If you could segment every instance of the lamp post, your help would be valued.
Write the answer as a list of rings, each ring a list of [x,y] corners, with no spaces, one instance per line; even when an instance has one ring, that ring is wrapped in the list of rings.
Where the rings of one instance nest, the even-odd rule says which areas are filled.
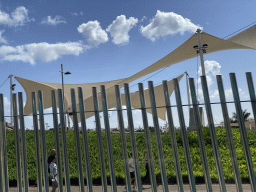
[[[63,71],[63,64],[61,64],[61,72],[60,70],[62,77],[62,93],[63,107],[63,111],[66,112],[67,112],[65,107],[64,96],[64,75],[62,74],[68,75],[72,73],[68,71],[66,72]],[[69,116],[68,118],[67,116],[68,120],[68,125],[70,129],[70,127]],[[66,125],[66,120],[65,122],[65,127]]]

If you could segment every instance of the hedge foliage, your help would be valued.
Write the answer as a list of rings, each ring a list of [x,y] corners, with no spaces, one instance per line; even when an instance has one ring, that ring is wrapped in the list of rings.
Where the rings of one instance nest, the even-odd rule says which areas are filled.
[[[230,155],[226,137],[226,131],[222,128],[218,128],[216,131],[224,175],[226,182],[234,182],[234,177]],[[198,142],[197,132],[187,132],[188,136],[190,151],[193,167],[193,171],[196,181],[204,181],[202,164]],[[92,175],[94,183],[100,183],[101,177],[98,150],[98,145],[96,131],[88,131],[88,137],[90,160]],[[111,134],[113,148],[115,172],[117,181],[120,184],[125,182],[124,164],[123,163],[121,143],[119,134]],[[35,155],[34,131],[30,130],[26,130],[26,137],[28,170],[29,179],[36,182],[37,178]],[[161,135],[167,175],[169,181],[175,181],[176,179],[170,137],[169,132]],[[240,134],[239,129],[232,129],[237,158],[239,166],[240,175],[243,181],[248,181],[249,177]],[[75,138],[73,131],[67,131],[67,141],[70,177],[71,180],[76,181],[78,180],[78,173],[76,153]],[[8,172],[10,181],[16,180],[17,176],[16,167],[14,131],[7,131]],[[210,175],[213,181],[217,181],[218,177],[217,176],[216,167],[211,142],[209,128],[203,128],[204,137],[206,150],[210,172]],[[144,133],[136,133],[136,140],[140,165],[141,177],[145,176],[146,172],[144,164],[143,165],[144,152],[146,148],[145,144]],[[180,131],[176,131],[176,135],[180,162],[182,174],[184,178],[188,177],[181,135]],[[255,171],[256,171],[256,130],[247,130],[248,138]],[[158,180],[162,180],[161,179],[155,135],[151,133],[151,141],[153,150],[155,173]],[[53,129],[46,132],[46,146],[48,155],[50,155],[50,149],[55,148],[54,133]],[[109,173],[109,165],[107,151],[105,132],[103,130],[102,134],[103,138],[105,162],[108,180],[110,178]],[[130,135],[126,133],[127,150],[131,151]],[[82,134],[80,134],[81,144],[81,150],[83,153],[82,138]],[[83,156],[84,172],[84,176],[86,175],[84,158]]]

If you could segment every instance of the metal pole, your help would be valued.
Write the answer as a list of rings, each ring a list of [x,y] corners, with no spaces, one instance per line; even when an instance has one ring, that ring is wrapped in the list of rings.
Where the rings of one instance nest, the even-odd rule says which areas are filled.
[[[13,114],[12,101],[13,103],[12,94],[12,79],[13,75],[11,75],[13,74],[9,75],[10,81],[10,108],[11,116],[11,120],[10,123],[11,121],[11,126],[13,126]]]
[[[55,90],[53,90],[51,91],[52,101],[52,106],[53,116],[54,130],[55,146],[57,154],[57,165],[58,175],[57,173],[58,178],[58,182],[59,186],[58,187],[60,192],[62,192],[64,191],[63,188],[62,171],[61,156],[60,140],[59,137],[59,130],[58,121],[57,112],[56,95]]]
[[[96,129],[98,142],[99,156],[101,172],[102,186],[102,191],[107,192],[107,183],[106,172],[105,165],[104,154],[103,141],[101,131],[102,133],[101,126],[100,117],[99,113],[98,100],[97,88],[95,87],[92,88],[93,97],[94,107],[95,117]]]
[[[174,164],[176,173],[177,183],[179,188],[179,192],[185,191],[184,190],[182,177],[180,163],[179,159],[177,143],[175,130],[174,126],[172,113],[170,100],[170,96],[169,92],[168,85],[167,81],[163,81],[163,85],[165,100],[167,115],[168,122],[169,126],[169,131],[171,139],[172,151],[173,152]]]
[[[110,130],[109,119],[108,112],[107,99],[106,90],[104,85],[101,85],[101,89],[102,101],[103,111],[105,127],[105,131],[107,144],[108,156],[109,162],[109,166],[111,182],[112,191],[115,192],[117,192],[116,179],[115,175],[114,160],[113,156],[112,143]]]
[[[23,160],[22,163],[23,174],[24,188],[25,192],[28,192],[29,183],[28,180],[28,174],[27,161],[27,157],[26,140],[25,126],[24,121],[23,104],[23,97],[22,92],[19,92],[18,95],[19,107],[20,125],[21,134],[21,138],[22,160]]]
[[[242,141],[243,146],[246,160],[248,170],[251,186],[252,191],[256,192],[256,183],[252,160],[247,135],[246,129],[244,123],[244,119],[242,113],[242,109],[241,107],[239,94],[237,85],[236,78],[234,73],[230,73],[230,77],[233,94],[235,104],[238,120],[240,130]]]
[[[236,154],[233,138],[232,130],[231,129],[227,106],[226,101],[224,89],[221,75],[217,75],[217,81],[218,87],[222,110],[226,132],[227,140],[229,148],[231,159],[233,167],[234,174],[236,185],[237,190],[238,192],[242,192],[242,184],[240,176],[238,164]]]
[[[203,49],[201,41],[201,30],[199,29],[198,28],[196,32],[198,35],[198,45],[200,57],[201,62],[202,74],[204,77],[205,75],[205,71],[204,62],[203,53]]]
[[[87,187],[87,191],[92,192],[93,190],[92,186],[93,186],[92,182],[91,171],[90,162],[89,151],[89,147],[87,134],[86,125],[84,109],[83,95],[82,88],[80,87],[78,87],[78,96],[79,100],[80,114],[81,124],[83,139],[83,143],[84,153],[86,169]]]
[[[121,98],[120,94],[120,90],[119,85],[115,85],[115,90],[117,106],[117,111],[118,121],[120,133],[121,142],[122,146],[123,158],[124,162],[124,166],[126,182],[127,191],[131,191],[131,182],[129,170],[129,161],[128,157],[127,148],[125,132],[123,117],[122,108]]]
[[[63,106],[64,118],[65,130],[67,127],[66,123],[67,117],[66,113],[67,115],[66,111],[67,112],[65,107],[64,92],[64,79],[63,72],[64,74],[63,69],[63,64],[61,64],[61,72],[60,70],[62,77],[62,98]]]
[[[169,191],[168,186],[168,182],[166,174],[165,163],[163,154],[162,143],[161,139],[159,126],[157,113],[156,106],[154,90],[153,86],[153,82],[151,81],[149,81],[148,84],[149,92],[150,96],[151,106],[152,113],[154,126],[155,130],[155,134],[157,147],[158,154],[160,167],[161,173],[161,177],[162,181],[163,189],[164,192],[168,192]]]
[[[188,115],[190,112],[190,101],[189,88],[189,82],[188,77],[189,77],[187,72],[185,72],[186,76],[186,83],[187,91],[188,105]]]
[[[219,181],[220,189],[222,192],[226,192],[226,189],[224,177],[222,168],[220,154],[219,155],[219,150],[215,128],[213,120],[212,109],[211,109],[209,93],[208,89],[207,84],[206,76],[201,76],[201,80],[204,97],[205,104],[207,115],[209,127],[213,150],[215,162]]]
[[[181,130],[181,134],[184,148],[184,152],[186,161],[187,168],[189,179],[190,186],[190,190],[194,192],[196,191],[194,175],[193,174],[193,168],[192,164],[191,159],[189,148],[189,144],[188,140],[187,133],[185,125],[184,115],[182,105],[182,103],[180,91],[178,80],[176,77],[173,81],[175,91],[175,95],[176,99],[178,113]],[[165,83],[163,82],[164,87],[165,87]]]
[[[143,122],[145,138],[147,150],[147,152],[149,163],[150,178],[151,182],[152,191],[156,192],[157,190],[157,185],[154,168],[154,163],[152,151],[151,141],[150,137],[150,133],[148,123],[147,113],[146,109],[145,98],[143,84],[141,83],[139,83],[139,92],[140,96],[141,108]]]
[[[37,182],[38,186],[37,188],[38,192],[42,192],[42,178],[41,174],[40,151],[40,140],[38,126],[37,110],[36,103],[36,96],[35,92],[33,92],[31,93],[32,101],[32,105],[33,117],[34,133],[35,151],[36,158],[36,162],[37,178]]]
[[[5,180],[5,173],[3,172],[4,166],[4,162],[3,158],[4,154],[2,153],[4,153],[3,148],[4,150],[4,143],[5,141],[3,137],[3,132],[5,131],[5,127],[4,112],[4,107],[3,94],[0,94],[0,191],[3,191],[6,184],[4,184]]]
[[[194,80],[193,78],[189,78],[190,89],[191,93],[192,102],[194,111],[194,116],[197,129],[198,139],[202,162],[204,174],[206,185],[208,192],[212,192],[212,186],[209,169],[208,166],[208,162],[206,153],[204,140],[203,135],[202,126],[199,113],[199,109],[197,101],[196,93],[195,89]]]
[[[256,100],[254,86],[251,72],[247,72],[246,74],[248,87],[249,92],[251,101],[252,108],[254,116],[254,120],[256,123]],[[251,124],[250,125],[251,127]]]

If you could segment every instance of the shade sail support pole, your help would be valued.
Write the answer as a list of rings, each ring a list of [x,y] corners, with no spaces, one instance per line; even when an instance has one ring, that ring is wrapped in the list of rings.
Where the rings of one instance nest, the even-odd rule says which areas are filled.
[[[198,35],[198,50],[200,55],[201,65],[202,71],[202,75],[205,76],[205,72],[204,61],[203,54],[205,50],[206,49],[202,49],[205,47],[202,46],[201,39],[201,30],[199,29],[198,28],[196,32]]]

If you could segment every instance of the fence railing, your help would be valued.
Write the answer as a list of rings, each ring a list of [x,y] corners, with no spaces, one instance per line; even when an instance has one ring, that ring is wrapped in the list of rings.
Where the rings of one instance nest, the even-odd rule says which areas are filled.
[[[93,186],[86,121],[83,94],[82,88],[78,88],[77,92],[71,88],[72,110],[75,139],[79,185],[79,191],[84,192],[85,190],[84,178],[86,178],[87,191],[93,191]],[[60,88],[57,93],[53,90],[51,94],[52,98],[52,113],[54,129],[55,148],[57,152],[58,179],[59,185],[58,190],[70,192],[71,188],[69,169],[69,163],[67,145],[67,138],[63,106],[62,90]],[[101,98],[98,98],[98,92],[96,88],[92,88],[97,137],[98,143],[101,177],[102,191],[107,191],[107,176],[105,161],[99,106],[98,102],[101,100],[103,108],[103,112],[109,167],[109,172],[111,183],[111,191],[117,191],[117,184],[114,163],[114,157],[113,153],[106,91],[105,86],[101,86]],[[46,136],[43,107],[43,99],[42,90],[37,93],[33,92],[32,97],[35,152],[38,191],[49,191],[46,140]],[[22,93],[18,93],[18,103],[16,94],[12,94],[13,104],[15,143],[15,150],[17,177],[17,186],[19,192],[28,191],[29,184],[27,155],[26,136],[23,109],[23,98]],[[241,138],[252,191],[256,192],[256,186],[255,173],[253,167],[253,163],[244,122],[236,78],[234,73],[230,73],[230,78]],[[205,76],[201,76],[202,87],[206,112],[212,147],[220,188],[223,192],[227,191],[225,183],[215,127],[207,83]],[[217,75],[217,82],[220,101],[224,122],[226,132],[227,142],[229,149],[237,191],[243,191],[242,186],[231,127],[222,79],[222,75]],[[199,111],[198,101],[195,88],[194,79],[190,77],[189,81],[194,117],[194,121],[196,125],[199,145],[203,170],[207,191],[212,192],[212,184],[206,152],[205,143]],[[190,188],[191,191],[196,191],[196,185],[191,158],[183,108],[178,80],[174,79],[175,96],[181,135],[187,169]],[[169,91],[167,81],[163,81],[163,91],[166,107],[172,151],[177,182],[179,191],[184,191],[183,180],[180,163]],[[156,144],[158,160],[161,176],[163,191],[169,192],[164,155],[157,113],[156,100],[154,94],[154,89],[153,82],[149,81],[148,84]],[[9,192],[7,150],[7,146],[3,94],[0,94],[0,191]],[[144,131],[146,148],[148,152],[148,160],[151,185],[152,191],[157,191],[157,183],[156,179],[148,119],[145,100],[143,84],[139,83],[139,90]],[[138,155],[130,96],[129,88],[129,84],[124,84],[125,97],[129,132],[130,136],[132,153],[135,165],[134,171],[137,184],[138,191],[142,191],[142,187]],[[116,108],[121,141],[124,166],[126,187],[127,191],[132,191],[130,178],[126,137],[121,99],[119,86],[115,85]],[[254,86],[251,73],[246,73],[246,75],[254,119],[256,120],[256,100]],[[80,133],[78,119],[79,115],[81,120],[82,140],[81,144]],[[78,96],[79,109],[77,109],[76,93]],[[63,185],[63,174],[65,179],[65,188]],[[61,126],[61,132],[59,136],[59,123]],[[83,170],[83,162],[85,165],[85,173]],[[59,107],[59,113],[56,112]]]

